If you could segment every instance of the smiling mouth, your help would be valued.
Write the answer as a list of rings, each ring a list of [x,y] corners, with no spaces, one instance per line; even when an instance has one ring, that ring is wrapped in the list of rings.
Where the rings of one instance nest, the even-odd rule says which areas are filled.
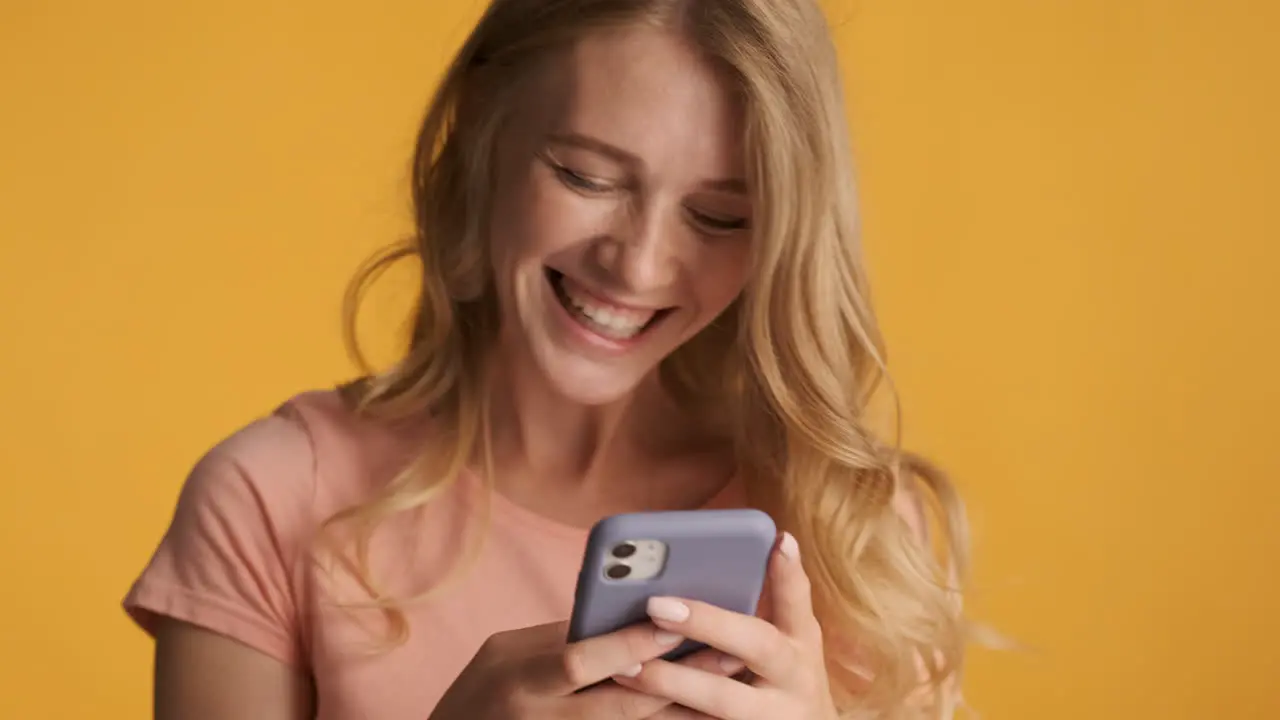
[[[666,308],[655,310],[644,310],[617,307],[600,301],[575,288],[560,272],[547,267],[546,277],[560,303],[572,319],[588,330],[607,339],[617,341],[628,341],[633,340],[659,324],[675,308]]]

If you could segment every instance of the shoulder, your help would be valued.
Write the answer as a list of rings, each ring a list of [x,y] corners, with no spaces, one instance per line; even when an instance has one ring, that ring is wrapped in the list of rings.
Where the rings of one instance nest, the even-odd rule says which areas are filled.
[[[271,412],[253,419],[214,443],[197,459],[182,485],[172,522],[161,549],[180,553],[202,551],[243,535],[268,536],[272,544],[303,535],[316,494],[317,460],[315,437],[300,405],[314,401],[298,395]]]
[[[268,413],[244,425],[213,445],[196,463],[183,488],[179,503],[179,513],[215,513],[227,520],[264,518],[277,530],[293,536],[304,535],[327,514],[368,494],[411,458],[417,436],[407,424],[392,425],[360,416],[333,390],[315,390],[295,395]]]
[[[253,419],[210,447],[195,465],[188,483],[198,485],[228,474],[239,474],[264,486],[300,491],[313,482],[316,457],[314,436],[304,415],[300,412],[297,403],[300,396],[278,407],[270,413]]]
[[[308,394],[292,398],[269,413],[253,419],[214,444],[197,460],[184,485],[179,505],[180,512],[184,506],[249,502],[260,510],[272,511],[279,506],[297,504],[288,501],[311,497],[315,489],[317,456],[315,435],[308,417],[313,412],[306,407],[323,400]]]
[[[409,455],[416,433],[409,427],[382,424],[353,413],[335,391],[315,391],[297,395],[217,442],[197,460],[184,482],[168,529],[126,598],[125,608],[144,629],[154,632],[158,616],[169,617],[229,636],[287,663],[296,662],[308,615],[298,605],[305,590],[301,563],[320,524],[342,507],[358,501],[393,469],[396,457]]]

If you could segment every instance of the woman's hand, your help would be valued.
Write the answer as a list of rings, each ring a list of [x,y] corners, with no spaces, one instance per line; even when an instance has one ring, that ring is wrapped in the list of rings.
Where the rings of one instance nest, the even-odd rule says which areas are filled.
[[[430,716],[430,720],[676,720],[670,700],[616,684],[608,679],[640,671],[641,664],[665,654],[684,639],[678,634],[646,624],[626,628],[611,634],[566,645],[567,623],[556,623],[500,633],[488,640],[446,692]],[[710,677],[731,675],[742,670],[743,665],[713,650],[704,650],[670,666]]]
[[[666,718],[714,718],[721,720],[835,720],[837,715],[830,693],[824,661],[821,629],[812,609],[809,580],[803,570],[794,538],[785,533],[773,551],[768,574],[766,599],[771,605],[772,624],[764,619],[727,611],[707,604],[672,598],[653,598],[647,608],[656,626],[704,643],[742,661],[755,677],[748,683],[692,667],[656,659],[645,662],[641,672],[634,677],[617,677],[619,684],[652,696],[669,699],[683,708],[671,707]]]

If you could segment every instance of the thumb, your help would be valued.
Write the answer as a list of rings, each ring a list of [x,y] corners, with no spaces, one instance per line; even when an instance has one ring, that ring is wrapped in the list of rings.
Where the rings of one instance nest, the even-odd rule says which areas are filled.
[[[772,581],[771,577],[767,577],[760,594],[755,615],[771,623],[775,623],[775,617],[773,595]]]

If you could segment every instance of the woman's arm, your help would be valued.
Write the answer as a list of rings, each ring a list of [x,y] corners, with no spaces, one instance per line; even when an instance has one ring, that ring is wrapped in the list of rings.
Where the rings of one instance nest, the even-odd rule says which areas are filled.
[[[314,457],[309,436],[301,422],[283,411],[253,423],[218,444],[196,463],[184,484],[170,524],[154,554],[123,602],[130,617],[156,641],[154,664],[154,712],[157,720],[302,720],[315,717],[299,602],[306,598],[295,568],[303,561],[314,496]]]
[[[170,618],[160,618],[156,624],[154,720],[309,720],[314,717],[314,694],[310,679],[303,673],[265,654],[220,634]]]

